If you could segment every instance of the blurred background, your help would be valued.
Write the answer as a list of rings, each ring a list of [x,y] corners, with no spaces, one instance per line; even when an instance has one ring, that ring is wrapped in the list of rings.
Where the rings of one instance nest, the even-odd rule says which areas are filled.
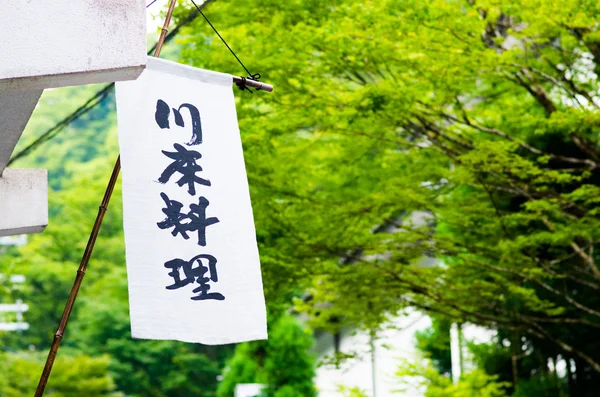
[[[482,397],[597,396],[600,379],[600,264],[596,248],[600,239],[600,156],[599,137],[600,3],[589,0],[329,0],[220,0],[208,3],[204,11],[249,68],[276,87],[273,94],[235,90],[269,314],[269,340],[229,346],[207,346],[175,342],[133,340],[130,333],[120,190],[117,186],[46,392],[48,396],[252,397],[257,396]],[[0,239],[0,397],[32,396],[118,151],[114,90],[98,95],[103,86],[46,89],[16,150],[14,167],[49,169],[50,223],[43,234]],[[197,67],[244,76],[244,72],[220,41],[187,0],[176,8],[174,24],[181,27],[164,48],[161,57]],[[149,46],[155,43],[167,1],[159,0],[148,8]],[[94,105],[68,117],[91,98]]]

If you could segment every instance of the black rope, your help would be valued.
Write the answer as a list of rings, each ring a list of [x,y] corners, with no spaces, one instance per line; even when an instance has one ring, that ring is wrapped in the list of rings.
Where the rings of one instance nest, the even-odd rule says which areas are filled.
[[[28,155],[40,145],[52,139],[66,128],[73,122],[89,112],[94,108],[104,101],[114,87],[114,83],[110,83],[97,92],[84,103],[84,104],[37,138],[31,143],[10,158],[8,165],[10,165],[17,160]],[[195,7],[197,8],[197,12],[192,12],[185,18],[173,29],[167,35],[165,42],[170,41],[179,31],[183,27],[195,19],[198,13],[202,15],[225,44],[249,75],[248,77],[241,76],[242,82],[235,84],[242,90],[246,90],[252,93],[252,90],[246,86],[246,79],[259,81],[262,76],[258,73],[252,75],[223,39],[203,13],[200,7],[194,3]],[[147,52],[150,54],[154,51],[156,44]],[[146,8],[153,4],[158,0],[153,0]]]
[[[234,57],[246,72],[248,75],[247,77],[241,76],[242,81],[235,84],[243,91],[246,90],[252,93],[252,90],[246,85],[246,81],[249,80],[259,81],[262,75],[259,73],[252,74],[232,49],[214,26],[202,11],[200,7],[196,3],[194,0],[191,0],[192,4],[196,7],[200,14],[206,21]]]
[[[99,91],[73,112],[54,126],[42,134],[35,140],[20,151],[12,156],[8,162],[7,167],[15,161],[27,155],[38,146],[47,141],[55,137],[59,133],[69,126],[73,122],[89,112],[95,107],[104,101],[111,91],[115,83],[112,83],[107,85]]]

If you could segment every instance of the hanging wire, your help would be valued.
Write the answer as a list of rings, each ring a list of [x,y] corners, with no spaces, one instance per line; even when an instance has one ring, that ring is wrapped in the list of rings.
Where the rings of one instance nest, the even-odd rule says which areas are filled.
[[[200,7],[198,6],[194,0],[191,0],[192,3],[196,8],[200,14],[206,21],[234,57],[246,72],[248,75],[247,77],[241,76],[242,80],[241,82],[236,84],[242,91],[246,90],[252,93],[252,91],[245,83],[247,79],[252,80],[259,81],[262,75],[259,73],[252,74],[229,45],[210,21],[202,11]]]
[[[10,158],[7,165],[11,165],[15,161],[29,154],[34,149],[41,144],[55,137],[59,133],[69,126],[73,122],[89,112],[98,105],[103,102],[105,98],[109,95],[112,90],[114,83],[107,85],[95,94],[82,105],[73,112],[54,126],[42,134],[32,142]]]
[[[114,83],[110,83],[97,92],[80,107],[41,135],[31,143],[10,158],[8,165],[10,165],[17,160],[28,155],[40,145],[50,140],[64,130],[73,122],[89,112],[94,108],[104,101],[114,87]],[[252,74],[226,42],[202,11],[202,9],[192,0],[191,0],[198,11],[191,13],[173,29],[168,34],[166,40],[168,41],[177,34],[182,27],[195,19],[198,13],[204,17],[204,18],[240,64],[248,74],[248,77],[240,76],[243,81],[235,84],[243,91],[245,90],[251,93],[253,92],[250,88],[246,86],[245,81],[249,79],[259,81],[261,77],[260,73]],[[158,0],[154,0],[145,7],[148,8]],[[154,50],[156,43],[148,53],[151,54]]]

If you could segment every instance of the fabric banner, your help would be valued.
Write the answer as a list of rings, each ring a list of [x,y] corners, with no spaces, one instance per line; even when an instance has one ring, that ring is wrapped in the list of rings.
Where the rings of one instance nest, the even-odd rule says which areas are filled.
[[[137,81],[116,83],[120,151],[123,173],[124,223],[132,334],[134,338],[172,340],[209,344],[226,344],[267,338],[266,313],[255,230],[232,86],[232,76],[203,70],[149,57],[148,66]]]

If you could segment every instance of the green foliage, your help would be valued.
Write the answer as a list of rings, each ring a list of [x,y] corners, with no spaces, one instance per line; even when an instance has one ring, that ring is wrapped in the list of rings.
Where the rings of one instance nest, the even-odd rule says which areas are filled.
[[[247,343],[238,345],[232,358],[228,361],[226,370],[217,391],[217,397],[233,397],[236,385],[242,383],[251,383],[266,384],[265,395],[271,397],[316,397],[316,391],[313,381],[315,374],[315,362],[309,351],[313,342],[312,335],[292,317],[288,315],[284,315],[272,324],[268,341]]]
[[[83,395],[91,397],[118,397],[124,395],[115,391],[115,384],[108,372],[108,356],[93,357],[64,355],[63,357],[58,358],[54,366],[53,375],[48,384],[45,394],[60,397],[78,397]],[[0,356],[0,395],[6,397],[18,397],[33,395],[36,389],[46,355],[29,353],[5,353]]]
[[[569,396],[568,388],[564,378],[562,379],[554,375],[544,376],[539,376],[539,375],[520,382],[515,392],[512,396],[515,397],[528,397],[532,396],[539,397],[558,397]]]
[[[266,384],[266,374],[264,368],[264,359],[266,342],[260,342],[244,343],[237,346],[234,354],[228,362],[222,381],[218,384],[217,397],[233,397],[236,385],[242,383],[249,383]]]
[[[368,397],[367,393],[362,390],[358,388],[347,388],[349,387],[340,386],[339,391],[343,396],[348,397]]]
[[[444,318],[432,317],[432,326],[422,331],[418,331],[415,335],[417,343],[417,348],[427,356],[438,371],[443,374],[451,374],[452,368],[450,345],[450,332],[451,322]]]
[[[454,384],[449,377],[441,374],[433,367],[429,361],[421,363],[405,363],[401,366],[396,375],[401,379],[403,384],[410,384],[414,387],[416,386],[423,390],[425,397],[504,397],[508,396],[505,390],[508,384],[497,381],[496,376],[491,376],[480,370],[476,370],[462,376],[459,382]]]
[[[512,364],[513,350],[513,345],[505,346],[499,341],[492,341],[492,343],[482,343],[478,344],[472,343],[467,344],[468,350],[472,355],[474,361],[478,368],[490,374],[497,374],[500,381],[511,382],[512,390],[515,390],[512,384],[514,376]],[[526,367],[522,361],[520,366],[517,370],[517,377],[522,377],[526,379],[530,376],[529,373],[540,368],[530,361]],[[519,342],[515,341],[515,344]]]
[[[594,396],[600,377],[600,343],[596,337],[600,319],[600,268],[597,245],[600,240],[600,172],[599,31],[600,6],[596,0],[508,0],[254,1],[231,0],[212,3],[206,13],[249,66],[277,88],[272,95],[238,93],[238,109],[269,310],[277,316],[286,312],[293,297],[314,326],[332,330],[345,326],[375,329],[408,305],[455,321],[475,323],[498,330],[500,348],[487,351],[488,363],[499,360],[494,372],[523,394],[528,381],[548,372],[548,361],[562,357],[574,365],[566,381],[571,395]],[[15,349],[46,349],[58,320],[117,148],[111,100],[75,124],[16,166],[50,167],[51,219],[48,230],[22,249],[8,251],[0,260],[0,271],[25,273],[30,281],[24,291],[8,291],[5,299],[24,298],[32,307],[26,318],[34,326],[21,337],[2,334],[0,342]],[[121,392],[148,396],[209,395],[217,388],[214,377],[229,351],[156,342],[129,342],[120,204],[117,190],[65,338],[66,348],[111,356],[109,368]],[[200,18],[183,31],[177,45],[181,62],[238,75],[243,72]],[[79,104],[79,99],[94,88],[46,91],[21,144],[21,148]],[[293,393],[284,367],[266,359],[288,360],[293,353],[269,351],[265,345],[265,378],[278,388],[269,393]],[[481,385],[494,395],[494,382],[478,373],[468,382]],[[448,366],[436,343],[428,345],[439,368]],[[431,390],[461,393],[440,377]],[[247,375],[253,367],[240,361],[234,371]],[[299,390],[311,394],[308,382],[298,381]],[[425,337],[425,345],[442,337],[434,333]]]
[[[267,396],[271,397],[313,397],[317,395],[313,382],[315,374],[315,364],[314,359],[309,352],[313,342],[312,335],[305,329],[299,325],[297,320],[290,316],[283,316],[273,326],[266,349],[265,370],[268,383]]]
[[[594,336],[600,321],[600,266],[595,248],[600,240],[597,191],[600,181],[598,74],[600,70],[600,49],[597,45],[599,2],[590,0],[547,1],[355,0],[279,2],[260,0],[248,8],[242,0],[212,3],[209,14],[233,47],[276,88],[274,94],[240,98],[238,108],[269,304],[273,306],[309,289],[311,299],[298,300],[297,308],[310,316],[313,326],[331,330],[345,326],[375,329],[408,305],[460,322],[471,322],[511,334],[520,379],[531,377],[559,356],[577,361],[578,395],[594,395],[592,386],[600,380],[600,345]],[[200,67],[238,73],[238,68],[201,20],[186,30],[187,36],[182,42],[182,60]],[[444,266],[432,266],[427,257],[442,261]],[[417,215],[428,214],[427,220],[414,221]]]

